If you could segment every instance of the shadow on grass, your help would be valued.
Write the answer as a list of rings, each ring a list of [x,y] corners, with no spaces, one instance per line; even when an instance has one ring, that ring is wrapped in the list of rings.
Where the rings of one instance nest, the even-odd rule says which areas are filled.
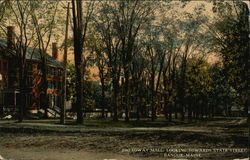
[[[162,119],[158,119],[154,121],[152,121],[149,119],[143,119],[139,121],[135,120],[131,120],[128,122],[123,121],[125,120],[113,121],[110,119],[100,119],[98,120],[85,120],[83,123],[84,126],[89,127],[105,127],[103,128],[110,127],[119,127],[124,128],[143,127],[149,127],[156,128],[172,126],[183,125],[194,125],[197,123],[204,123],[206,122],[196,121],[187,121],[189,120],[182,121],[177,119],[170,122],[166,120]],[[76,125],[78,124],[74,121],[70,120],[71,121],[67,121],[66,125]]]

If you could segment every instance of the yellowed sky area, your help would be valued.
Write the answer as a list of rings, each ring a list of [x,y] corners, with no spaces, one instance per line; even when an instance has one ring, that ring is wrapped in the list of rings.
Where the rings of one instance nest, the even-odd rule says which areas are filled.
[[[211,10],[212,6],[213,5],[204,1],[191,1],[193,2],[189,2],[185,8],[177,8],[176,6],[176,11],[180,12],[185,11],[192,12],[195,6],[199,5],[204,4],[206,8],[206,11],[207,15],[212,16],[213,14]],[[93,80],[98,81],[99,79],[97,75],[98,75],[98,68],[96,67],[91,67],[90,69],[89,67],[90,73],[90,79]],[[73,63],[74,56],[73,54],[73,50],[71,49],[68,53],[68,59],[70,63]],[[208,61],[212,63],[215,61],[217,61],[217,58],[214,56],[210,56],[209,58],[208,56]],[[59,58],[62,62],[63,60],[63,48],[60,52]],[[60,37],[59,45],[61,45],[62,44],[64,39],[64,35],[62,35],[61,39]],[[70,35],[72,35],[72,31],[70,31]],[[179,3],[175,1],[174,1],[174,3]],[[52,48],[48,49],[51,50],[51,49]]]
[[[176,12],[184,12],[182,11],[192,12],[195,6],[203,4],[204,5],[205,5],[206,10],[206,14],[212,21],[213,15],[212,8],[212,4],[205,1],[192,1],[188,3],[184,9],[182,8],[177,8],[176,6]],[[55,31],[59,33],[60,32],[59,37],[57,37],[57,40],[53,39],[52,38],[51,43],[56,41],[58,44],[58,46],[61,46],[64,40],[64,34],[61,34],[62,31],[57,31]],[[98,69],[95,67],[91,67],[90,70],[91,76],[90,74],[91,79],[96,80],[98,80],[98,76],[94,76],[98,74]],[[73,50],[71,47],[68,52],[68,59],[70,63],[73,63],[74,56],[73,54]],[[215,57],[217,56],[212,55],[208,57],[208,61],[211,63],[218,60],[219,59]],[[63,53],[64,53],[63,49],[60,49],[59,52],[59,58],[62,62],[63,60]],[[69,36],[72,37],[72,31],[70,26],[69,29]],[[59,15],[63,18],[66,18],[66,9],[64,9],[65,13],[65,17],[64,15]],[[51,44],[49,48],[48,47],[48,52],[51,53]],[[177,1],[173,1],[173,3],[178,3]],[[62,26],[59,28],[64,28],[66,26]],[[62,29],[58,29],[60,30]],[[66,4],[66,1],[65,2]]]

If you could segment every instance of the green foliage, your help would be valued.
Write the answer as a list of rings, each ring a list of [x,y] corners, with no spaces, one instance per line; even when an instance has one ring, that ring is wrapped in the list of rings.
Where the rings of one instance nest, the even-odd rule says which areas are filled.
[[[250,61],[249,52],[249,18],[248,20],[249,15],[249,11],[247,6],[244,2],[238,1],[232,1],[234,2],[215,3],[214,8],[214,12],[217,13],[218,19],[214,24],[214,28],[216,29],[217,34],[214,41],[217,47],[221,57],[223,61],[223,71],[227,80],[228,80],[229,85],[233,87],[240,95],[239,99],[244,106],[245,104],[245,110],[247,105],[247,99],[249,99],[249,78],[250,72],[249,65]]]
[[[212,89],[209,95],[209,103],[214,106],[216,107],[216,112],[220,114],[222,110],[226,111],[228,107],[231,108],[232,106],[236,106],[240,104],[239,97],[239,96],[236,90],[230,85],[229,81],[225,75],[224,73],[224,69],[219,65],[221,64],[213,64],[215,65],[211,66],[210,73],[212,80],[213,83],[211,85]]]
[[[153,109],[157,101],[157,93],[163,93],[166,105],[170,100],[181,109],[188,109],[196,112],[203,113],[200,109],[209,108],[210,103],[214,106],[224,106],[223,111],[234,105],[244,105],[249,97],[248,83],[249,71],[249,37],[248,12],[245,6],[240,2],[222,2],[214,1],[213,11],[217,15],[208,30],[204,29],[211,22],[205,12],[206,8],[203,4],[198,4],[192,11],[188,11],[188,3],[175,2],[138,1],[103,1],[96,5],[93,11],[93,3],[81,3],[87,8],[78,11],[87,15],[81,20],[79,13],[79,23],[76,23],[74,39],[76,53],[78,47],[79,51],[76,60],[80,60],[78,64],[82,65],[76,76],[74,65],[68,65],[67,92],[67,99],[76,102],[76,78],[82,79],[83,89],[83,101],[86,109],[104,106],[109,109],[117,107],[122,112],[127,108],[142,108],[145,112],[149,103]],[[4,16],[0,16],[1,26],[8,24],[20,24],[22,15],[27,23],[26,30],[28,38],[33,46],[40,41],[35,31],[39,30],[45,39],[49,38],[51,30],[61,30],[54,34],[54,39],[59,40],[58,33],[64,34],[64,29],[61,24],[64,23],[64,12],[58,8],[59,2],[39,0],[35,2],[25,1],[7,1],[0,1],[0,11]],[[218,53],[223,62],[221,66],[207,63],[206,56],[212,51]],[[101,84],[90,81],[88,67],[94,67],[99,69],[98,76],[101,80]],[[10,11],[25,11],[21,16]],[[80,8],[79,0],[76,5]],[[72,39],[70,45],[74,45]]]
[[[212,80],[210,76],[210,66],[204,59],[200,58],[200,59],[195,58],[188,60],[187,69],[187,96],[196,97],[208,96],[208,95],[212,88],[211,87]]]
[[[0,33],[1,37],[5,37],[3,33],[7,34],[5,30],[8,25],[12,25],[16,27],[16,35],[18,41],[24,43],[21,45],[26,45],[30,47],[38,48],[39,39],[43,38],[43,44],[48,45],[45,41],[50,39],[51,33],[57,41],[59,40],[59,36],[56,32],[52,32],[52,30],[57,28],[58,30],[62,30],[61,25],[63,21],[62,15],[63,17],[62,10],[58,11],[58,7],[59,1],[46,1],[42,0],[34,1],[10,1],[0,0],[0,13],[1,11],[0,22],[1,22],[0,27],[1,28]],[[41,32],[41,36],[39,38],[37,34],[37,28]],[[22,37],[21,35],[22,32]]]
[[[101,106],[100,101],[101,97],[100,84],[97,82],[88,80],[89,78],[89,73],[88,71],[86,75],[86,79],[83,82],[83,94],[84,92],[83,102],[86,110],[92,110],[97,107],[99,107]],[[67,70],[67,100],[71,100],[74,104],[76,101],[76,93],[75,89],[76,74],[74,65],[70,64],[69,63]]]
[[[66,94],[67,92],[66,98],[67,100],[71,100],[71,101],[75,102],[75,93],[76,95],[75,88],[75,81],[76,77],[74,65],[70,64],[68,65],[67,66],[67,74],[66,85],[67,83],[66,90],[67,88]]]

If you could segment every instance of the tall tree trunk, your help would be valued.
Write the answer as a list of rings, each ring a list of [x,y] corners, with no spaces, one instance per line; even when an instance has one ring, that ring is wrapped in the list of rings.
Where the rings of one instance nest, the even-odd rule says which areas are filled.
[[[191,98],[187,101],[189,101],[188,108],[188,120],[192,120],[192,112],[193,100]]]
[[[165,119],[168,120],[168,103],[167,88],[167,74],[166,76],[167,69],[164,69],[163,74],[163,80],[164,94],[164,111]]]
[[[186,58],[183,63],[181,77],[181,84],[180,99],[181,119],[183,122],[185,118],[185,110],[184,112],[186,103],[185,98],[185,94],[186,78]]]
[[[49,106],[48,102],[47,87],[48,89],[47,75],[47,71],[46,60],[44,56],[40,58],[42,58],[41,66],[42,78],[41,93],[41,103],[40,103],[41,105],[44,109],[44,118],[46,118],[47,120],[48,116],[48,104]],[[43,52],[42,55],[44,55]]]
[[[172,120],[172,101],[169,101],[169,108],[168,106],[169,110],[169,114],[168,119],[170,123]]]
[[[113,121],[118,121],[118,89],[119,85],[117,80],[115,79],[117,78],[113,79],[113,84],[114,88],[113,95],[114,93],[113,102]]]
[[[169,97],[168,104],[168,111],[169,109],[168,115],[169,113],[168,119],[170,123],[172,120],[172,116],[173,102],[173,95],[172,82],[171,81],[173,80],[170,80],[169,89],[169,95],[168,99]]]
[[[178,119],[178,111],[176,103],[174,109],[175,107],[175,119]]]
[[[18,122],[22,122],[24,118],[26,107],[26,101],[25,88],[25,84],[24,71],[22,67],[20,68],[19,69],[19,80],[20,96],[20,105],[18,118]]]
[[[155,94],[158,94],[156,93],[155,92],[154,86],[155,80],[154,82],[155,74],[153,73],[151,74],[152,78],[151,76],[151,82],[150,87],[151,85],[150,89],[151,87],[151,120],[154,121],[155,121],[156,117],[156,113],[155,102]]]
[[[135,100],[136,104],[135,102],[136,106],[136,110],[137,108],[136,113],[137,114],[136,117],[138,122],[140,119],[140,114],[142,106],[142,98],[139,91],[140,86],[139,85],[140,83],[139,82],[135,82],[135,87],[136,85],[135,90],[135,94],[138,98],[139,99],[136,98]]]
[[[83,49],[83,28],[82,9],[82,1],[72,0],[72,10],[73,20],[74,28],[73,26],[74,44],[74,57],[76,76],[76,83],[75,87],[76,93],[76,100],[77,114],[77,118],[76,122],[79,124],[82,124],[83,122],[83,93],[82,74],[82,67],[83,61],[82,57]]]
[[[67,77],[67,55],[68,45],[67,47],[68,39],[68,28],[70,12],[69,12],[70,7],[70,3],[68,2],[67,10],[66,23],[65,39],[64,44],[65,45],[64,48],[64,71],[63,88],[63,104],[61,106],[60,122],[61,124],[65,124],[65,115],[66,101],[67,103],[66,99],[67,93],[66,95],[67,85],[67,79],[66,81]]]
[[[82,57],[80,55],[80,57],[76,55],[75,54],[75,60],[76,62],[75,66],[76,74],[76,83],[75,87],[76,91],[76,97],[77,113],[77,122],[78,124],[82,124],[83,122],[83,102],[82,97],[83,99],[83,87],[82,83],[81,68],[81,63],[80,65],[78,60],[76,60],[77,59]],[[76,52],[78,52],[77,50]]]
[[[102,105],[102,118],[105,118],[105,109],[106,105],[105,94],[105,89],[104,78],[101,78],[101,86],[102,92],[101,90],[102,94],[102,101],[101,99]]]
[[[125,95],[124,93],[125,98],[124,96],[125,112],[125,121],[128,122],[129,122],[129,112],[130,108],[129,103],[129,95],[130,97],[129,92],[129,73],[128,69],[125,69],[125,84],[124,89]]]
[[[136,110],[137,108],[136,113],[136,118],[138,122],[140,119],[141,103],[141,98],[139,97],[138,96],[139,100],[136,100]]]

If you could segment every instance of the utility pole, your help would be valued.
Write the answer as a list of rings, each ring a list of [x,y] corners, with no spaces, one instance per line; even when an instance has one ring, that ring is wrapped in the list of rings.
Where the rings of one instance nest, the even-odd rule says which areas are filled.
[[[67,10],[66,23],[65,39],[64,44],[64,70],[63,87],[63,104],[61,108],[60,122],[61,124],[65,124],[65,116],[66,100],[66,86],[67,70],[67,52],[68,48],[67,44],[68,40],[68,29],[70,12],[69,11],[70,7],[70,3],[68,2]]]

